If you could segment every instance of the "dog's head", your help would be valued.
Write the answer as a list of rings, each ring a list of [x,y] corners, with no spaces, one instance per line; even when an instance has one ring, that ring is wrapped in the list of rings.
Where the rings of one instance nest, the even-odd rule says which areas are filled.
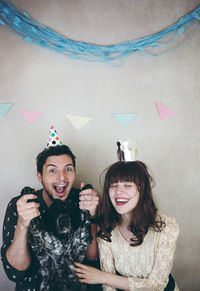
[[[70,207],[69,206],[66,202],[59,199],[55,199],[54,201],[48,209],[43,217],[43,226],[45,230],[59,236],[68,237],[71,231],[71,222],[69,214]]]
[[[80,210],[77,204],[76,206],[75,206],[70,203],[66,202],[68,201],[63,201],[59,199],[55,199],[51,206],[49,207],[44,216],[44,226],[45,230],[51,232],[60,238],[63,238],[68,239],[73,232],[79,227],[87,215]]]
[[[69,237],[72,230],[72,226],[70,217],[68,213],[61,213],[57,218],[56,223],[56,227],[57,225],[56,231],[57,235],[63,237],[67,238]]]

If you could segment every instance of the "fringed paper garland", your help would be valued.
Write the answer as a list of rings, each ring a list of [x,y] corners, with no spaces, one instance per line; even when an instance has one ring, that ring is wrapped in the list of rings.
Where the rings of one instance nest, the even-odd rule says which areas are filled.
[[[0,0],[0,24],[6,27],[18,35],[26,41],[55,51],[61,53],[70,58],[85,61],[92,61],[107,62],[122,59],[136,52],[139,52],[145,55],[160,55],[162,52],[158,52],[158,48],[165,51],[169,51],[172,47],[177,40],[183,33],[187,29],[196,23],[198,24],[198,28],[199,30],[200,10],[200,6],[191,13],[185,16],[173,25],[155,34],[137,39],[139,40],[128,41],[116,44],[103,46],[89,43],[71,40],[57,33],[51,29],[37,22],[26,12],[15,7],[6,1]],[[171,36],[170,40],[166,37],[170,35]],[[163,39],[168,41],[160,41]]]

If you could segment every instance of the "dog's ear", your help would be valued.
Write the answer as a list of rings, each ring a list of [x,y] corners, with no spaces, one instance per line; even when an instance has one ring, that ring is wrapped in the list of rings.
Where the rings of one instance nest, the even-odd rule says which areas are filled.
[[[71,215],[71,225],[72,223],[73,230],[77,230],[79,228],[90,227],[91,224],[90,219],[90,215],[88,210],[80,210],[79,208],[77,212],[75,212],[73,211]]]
[[[81,223],[86,224],[88,224],[89,223],[90,225],[90,214],[88,210],[80,210],[80,219]]]
[[[78,207],[79,203],[79,196],[80,190],[74,188],[73,191],[70,192],[68,198],[67,196],[66,203],[67,203],[71,206],[69,207]]]
[[[71,200],[69,198],[69,203],[72,203],[73,205],[73,207],[69,209],[71,209],[71,216],[70,214],[71,219],[71,223],[74,230],[76,230],[79,226],[84,224],[85,225],[89,219],[90,215],[88,210],[80,210],[79,205],[79,192],[75,192],[71,197],[70,196]],[[87,184],[80,190],[93,189],[92,185],[91,184]]]
[[[74,231],[75,230],[79,227],[81,223],[80,210],[78,207],[75,207],[71,212],[70,216],[71,220],[71,224]]]
[[[42,222],[43,228],[46,231],[54,233],[56,230],[56,221],[53,216],[51,212],[47,211],[46,212],[43,216]]]

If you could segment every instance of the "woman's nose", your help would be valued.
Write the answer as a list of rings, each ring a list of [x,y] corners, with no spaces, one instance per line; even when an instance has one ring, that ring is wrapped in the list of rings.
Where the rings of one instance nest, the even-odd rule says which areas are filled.
[[[117,186],[116,191],[117,194],[121,194],[123,190],[121,186]]]

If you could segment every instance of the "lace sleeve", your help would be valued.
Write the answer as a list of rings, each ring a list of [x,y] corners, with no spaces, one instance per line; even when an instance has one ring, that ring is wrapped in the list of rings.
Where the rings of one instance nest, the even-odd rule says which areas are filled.
[[[114,261],[111,247],[111,243],[108,242],[100,238],[97,238],[99,253],[100,262],[101,270],[103,270],[103,271],[115,274],[115,272]],[[106,291],[116,291],[116,289],[112,287],[107,285],[103,285],[103,290]]]
[[[129,281],[130,291],[134,291],[138,288],[151,288],[152,291],[163,291],[166,286],[168,282],[168,277],[171,271],[172,266],[173,262],[173,256],[175,251],[177,238],[179,233],[179,229],[178,225],[173,217],[165,217],[164,215],[163,220],[165,221],[166,225],[162,231],[162,232],[157,235],[159,236],[158,240],[155,253],[155,260],[153,268],[151,273],[148,278],[136,278],[128,277]]]

